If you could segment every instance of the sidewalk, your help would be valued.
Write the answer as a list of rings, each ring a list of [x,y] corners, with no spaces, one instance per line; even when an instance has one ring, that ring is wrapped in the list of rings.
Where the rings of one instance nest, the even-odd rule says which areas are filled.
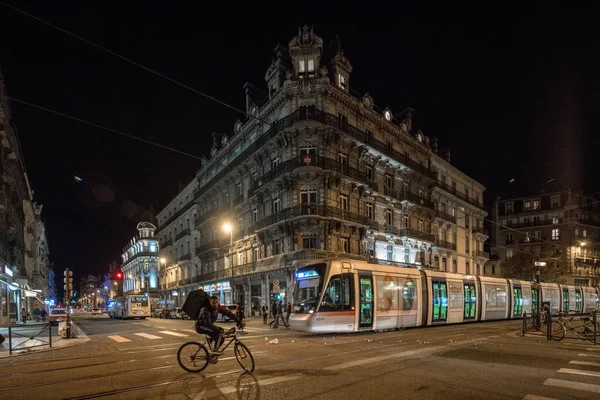
[[[33,352],[44,351],[67,347],[86,342],[90,339],[77,327],[75,323],[72,323],[72,331],[77,337],[69,339],[64,339],[59,336],[57,332],[57,326],[52,326],[52,347],[49,346],[49,333],[45,323],[30,322],[25,324],[19,323],[11,325],[12,335],[12,345],[13,349],[12,356],[23,354],[29,354]],[[0,358],[11,356],[9,350],[9,333],[8,327],[0,327],[0,332],[5,338],[4,343],[0,344]]]

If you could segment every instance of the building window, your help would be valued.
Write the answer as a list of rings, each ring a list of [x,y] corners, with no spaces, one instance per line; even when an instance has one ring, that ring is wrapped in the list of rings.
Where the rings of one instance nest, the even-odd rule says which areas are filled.
[[[349,204],[347,195],[345,195],[341,194],[340,196],[339,194],[339,208],[343,210],[348,210],[349,208]]]
[[[419,231],[424,232],[425,230],[424,224],[424,220],[420,219],[419,222]]]
[[[308,237],[303,237],[302,242],[302,248],[305,249],[317,249],[317,237],[315,236],[312,236]]]
[[[467,260],[466,265],[466,274],[469,275],[470,273],[470,264]]]
[[[374,209],[373,204],[368,203],[365,205],[366,209],[366,215],[369,220],[374,220]]]
[[[237,183],[236,188],[236,194],[237,198],[241,198],[243,193],[242,191],[243,189],[241,181],[240,183]]]
[[[393,187],[393,179],[391,175],[389,174],[385,174],[385,187],[388,188],[392,189]]]
[[[273,255],[277,255],[281,253],[282,251],[282,244],[281,240],[276,240],[278,241],[274,241],[272,246],[273,250]]]
[[[369,165],[368,164],[365,168],[366,178],[369,180],[374,181],[374,176],[373,167]]]
[[[271,169],[273,170],[278,168],[280,164],[280,158],[277,156],[271,160]]]
[[[253,223],[256,223],[258,220],[258,209],[256,208],[254,208],[252,213],[252,217]]]
[[[229,194],[230,193],[226,192],[224,194],[224,204],[229,204]]]
[[[528,211],[531,210],[532,206],[531,201],[527,200],[528,201],[524,201],[524,211]]]
[[[309,59],[308,62],[308,72],[314,72],[314,61],[313,59]]]
[[[367,130],[365,131],[366,135],[366,141],[368,144],[372,143],[373,137],[373,132],[369,130]]]
[[[410,227],[410,219],[408,215],[406,213],[403,217],[403,227],[408,228]]]
[[[465,195],[468,199],[469,197],[469,193],[470,195],[469,190],[470,189],[465,188]]]
[[[533,210],[537,210],[540,209],[540,201],[538,200],[533,200],[532,203]]]
[[[553,195],[551,198],[551,208],[556,208],[560,207],[560,195]]]
[[[305,60],[299,60],[299,70],[298,70],[300,74],[302,74],[306,72],[306,69]]]
[[[278,196],[272,199],[272,213],[275,213],[280,211],[281,209],[281,201],[279,197]]]
[[[254,247],[252,251],[252,255],[253,261],[254,262],[258,261],[259,257],[259,249],[258,247]]]
[[[506,259],[508,260],[512,258],[513,256],[513,249],[507,249],[506,252]]]
[[[559,230],[558,228],[554,228],[553,230],[552,228],[552,240],[558,240],[560,239],[560,235]]]
[[[453,273],[457,273],[458,272],[457,265],[457,261],[458,260],[454,259],[452,261],[452,271]]]
[[[317,192],[315,191],[301,191],[300,198],[302,204],[316,204],[317,202]]]
[[[388,244],[387,249],[387,259],[388,261],[392,261],[393,259],[393,247],[395,247],[391,244]]]
[[[505,213],[508,214],[513,213],[513,204],[512,202],[508,202],[506,203],[505,204]]]
[[[388,225],[392,225],[393,223],[393,211],[391,209],[387,209],[386,212],[386,222]]]
[[[341,165],[346,166],[348,165],[348,156],[347,154],[343,152],[339,152],[338,157],[338,161]]]

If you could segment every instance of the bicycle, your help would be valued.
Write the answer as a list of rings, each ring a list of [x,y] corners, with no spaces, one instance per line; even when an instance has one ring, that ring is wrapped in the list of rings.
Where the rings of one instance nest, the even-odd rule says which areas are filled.
[[[558,321],[553,321],[551,336],[553,340],[558,341],[562,340],[566,335],[567,331],[572,331],[578,336],[583,337],[588,340],[593,341],[594,339],[594,325],[591,317],[580,318],[584,321],[584,324],[579,326],[575,327],[571,323],[574,317],[568,318],[570,319],[565,318],[564,313],[560,313]]]
[[[239,331],[238,327],[234,327],[223,333],[225,340],[230,338],[229,342],[219,350],[221,354],[214,354],[214,340],[207,335],[202,343],[193,341],[187,342],[180,346],[177,355],[178,363],[185,371],[198,373],[202,371],[207,367],[209,363],[216,364],[220,355],[234,342],[233,348],[236,359],[243,370],[247,373],[252,373],[255,368],[255,361],[248,347],[239,340],[237,336]],[[189,361],[193,365],[190,367],[184,365],[184,361]],[[244,365],[247,361],[248,366]]]

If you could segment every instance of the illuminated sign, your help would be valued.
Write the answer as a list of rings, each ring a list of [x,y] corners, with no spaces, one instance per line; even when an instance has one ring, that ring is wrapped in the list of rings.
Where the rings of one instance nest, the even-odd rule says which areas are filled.
[[[6,264],[4,267],[4,270],[5,274],[10,275],[8,276],[13,277],[13,273],[11,269],[10,270]]]
[[[131,299],[134,301],[139,301],[137,302],[146,301],[148,300],[147,297],[143,296],[135,296]]]
[[[318,278],[319,274],[314,270],[310,270],[306,271],[300,271],[296,273],[296,278],[299,279],[313,277],[317,276]]]

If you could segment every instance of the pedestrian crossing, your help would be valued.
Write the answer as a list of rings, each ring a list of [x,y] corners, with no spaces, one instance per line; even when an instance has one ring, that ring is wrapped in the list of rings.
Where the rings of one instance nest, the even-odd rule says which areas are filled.
[[[561,368],[556,371],[560,375],[555,378],[549,378],[544,381],[543,385],[548,387],[565,389],[577,391],[579,393],[585,392],[588,394],[600,394],[600,384],[595,383],[600,381],[600,347],[594,348],[586,348],[586,353],[580,353],[576,356],[582,359],[571,360],[568,364],[574,368]],[[524,398],[528,400],[541,399],[558,400],[558,398],[547,398],[530,394]]]
[[[120,335],[107,335],[106,337],[111,340],[118,343],[126,343],[135,340],[147,339],[150,340],[165,339],[175,337],[183,338],[190,337],[190,334],[182,332],[178,332],[166,330],[161,330],[163,331],[154,332],[155,334],[146,332],[124,333]],[[182,329],[179,331],[183,331],[193,333],[197,336],[196,332],[190,329]]]

